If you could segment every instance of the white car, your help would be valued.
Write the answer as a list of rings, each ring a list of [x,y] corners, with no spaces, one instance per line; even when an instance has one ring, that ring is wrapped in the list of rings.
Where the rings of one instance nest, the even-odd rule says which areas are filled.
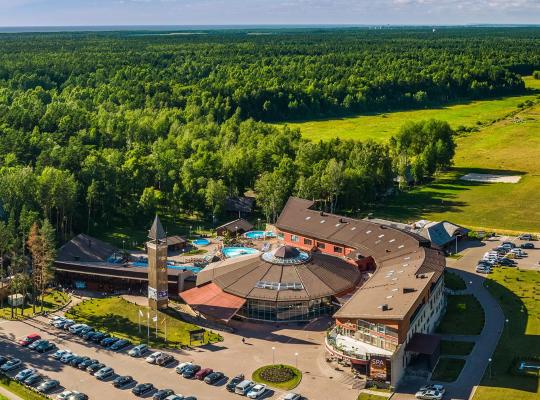
[[[265,384],[256,384],[256,385],[252,387],[250,391],[248,392],[247,397],[251,399],[257,399],[259,398],[266,392],[267,388]]]
[[[154,352],[145,359],[147,363],[155,364],[157,359],[158,358],[164,353],[160,352]]]
[[[49,321],[49,325],[54,325],[54,323],[59,321],[61,320],[65,320],[65,317],[60,316],[56,315],[53,315]]]
[[[79,394],[79,392],[66,390],[56,396],[56,399],[61,400],[67,400],[70,396]]]
[[[145,344],[140,344],[131,349],[128,353],[129,356],[134,357],[139,357],[146,353],[149,349],[147,345]]]
[[[302,396],[300,394],[291,392],[286,394],[282,397],[282,400],[301,400],[302,398]]]
[[[444,394],[446,390],[444,386],[440,384],[429,384],[431,385],[426,385],[420,388],[419,391],[424,391],[433,390],[441,392],[444,396]]]
[[[444,394],[436,390],[427,390],[425,391],[420,391],[415,394],[416,399],[427,400],[442,400]]]
[[[15,380],[19,381],[23,381],[28,377],[33,374],[37,373],[37,370],[33,368],[28,368],[21,371],[15,376]]]
[[[71,351],[67,349],[62,349],[64,350],[58,350],[53,354],[51,356],[52,358],[60,360],[58,359],[60,359],[65,355],[69,353],[70,355],[71,353]]]
[[[187,367],[190,365],[192,365],[192,362],[182,362],[184,363],[180,363],[175,369],[178,374],[182,374],[186,368]]]

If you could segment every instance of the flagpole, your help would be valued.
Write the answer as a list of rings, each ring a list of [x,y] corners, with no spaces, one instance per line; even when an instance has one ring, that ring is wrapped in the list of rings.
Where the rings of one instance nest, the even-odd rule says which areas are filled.
[[[149,311],[147,313],[147,344],[149,345],[150,326]]]
[[[165,316],[165,343],[167,343],[167,320]]]
[[[158,337],[158,312],[156,309],[155,329],[155,334],[157,340]]]
[[[141,332],[141,313],[142,313],[140,309],[139,308],[138,317],[138,331],[140,335]]]

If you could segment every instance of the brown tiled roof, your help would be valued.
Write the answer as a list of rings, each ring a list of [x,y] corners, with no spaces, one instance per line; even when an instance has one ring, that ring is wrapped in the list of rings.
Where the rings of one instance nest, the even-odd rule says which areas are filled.
[[[249,231],[253,229],[254,226],[248,221],[242,218],[241,218],[234,220],[220,226],[215,229],[218,230],[225,229],[232,233],[236,233],[237,230]]]
[[[56,260],[61,261],[73,261],[96,262],[101,262],[106,261],[114,253],[118,251],[114,246],[85,234],[79,234],[59,248]]]
[[[335,317],[350,318],[376,318],[401,319],[408,313],[425,287],[438,280],[445,268],[445,258],[443,253],[430,247],[430,242],[422,236],[368,220],[360,220],[312,210],[313,201],[290,197],[276,224],[278,229],[353,248],[353,258],[357,254],[366,257],[372,257],[377,266],[375,273],[337,313]],[[381,306],[386,305],[384,312]],[[422,274],[426,278],[418,278]]]

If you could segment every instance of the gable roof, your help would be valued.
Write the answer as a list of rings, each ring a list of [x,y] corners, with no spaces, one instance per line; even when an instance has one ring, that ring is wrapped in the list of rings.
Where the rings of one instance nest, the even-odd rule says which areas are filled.
[[[253,208],[255,198],[251,197],[241,196],[239,197],[228,197],[226,200],[225,207],[226,211],[232,212],[236,212],[251,213]]]
[[[220,230],[224,229],[232,233],[235,233],[242,230],[247,232],[253,229],[254,225],[242,218],[241,218],[234,220],[220,226],[216,228],[216,230]]]
[[[120,250],[110,244],[85,234],[79,234],[59,248],[56,260],[59,261],[70,261],[93,262],[106,262],[109,257]]]
[[[468,229],[452,223],[447,221],[442,221],[440,222],[430,222],[425,224],[419,231],[421,235],[427,238],[433,243],[438,246],[443,246],[453,241],[457,237],[462,235],[466,235],[469,231]]]

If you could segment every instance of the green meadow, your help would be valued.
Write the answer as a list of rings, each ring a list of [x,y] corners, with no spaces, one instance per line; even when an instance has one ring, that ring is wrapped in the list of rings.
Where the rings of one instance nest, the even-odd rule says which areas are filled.
[[[510,113],[516,110],[517,105],[527,100],[534,100],[537,96],[532,93],[529,95],[509,97],[491,100],[474,101],[427,109],[403,111],[346,117],[334,119],[314,120],[299,122],[291,122],[286,125],[295,128],[299,128],[303,137],[313,140],[326,140],[337,137],[346,139],[386,141],[397,132],[405,121],[416,121],[426,119],[438,119],[448,121],[454,129],[460,126],[483,126],[505,117]],[[540,90],[540,80],[536,80],[531,77],[525,77],[527,88]]]

